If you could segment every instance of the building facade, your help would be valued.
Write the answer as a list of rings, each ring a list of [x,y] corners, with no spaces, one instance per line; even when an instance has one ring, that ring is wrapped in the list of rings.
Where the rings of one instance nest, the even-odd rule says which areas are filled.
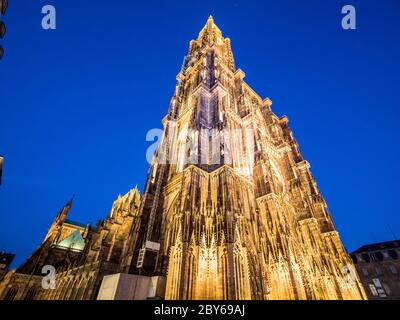
[[[176,87],[166,116],[163,120],[164,134],[151,162],[144,192],[140,199],[137,191],[115,204],[108,218],[94,229],[66,220],[69,204],[58,215],[42,245],[24,265],[6,279],[3,297],[14,288],[13,283],[26,282],[27,274],[37,286],[32,289],[40,291],[35,298],[52,299],[94,299],[103,276],[114,273],[124,273],[146,277],[157,276],[164,279],[166,284],[159,298],[172,299],[363,299],[365,294],[350,257],[345,251],[334,225],[326,203],[288,125],[288,117],[277,117],[271,109],[272,101],[267,98],[263,99],[244,81],[245,73],[236,67],[229,39],[224,37],[211,16],[196,40],[192,40],[182,68],[177,77]],[[57,288],[53,290],[41,290],[38,266],[57,265]],[[113,212],[122,206],[129,208],[119,214]],[[30,290],[25,284],[24,294]]]
[[[35,299],[52,300],[69,300],[73,299],[86,300],[96,299],[98,290],[102,280],[105,275],[128,271],[129,267],[124,259],[128,241],[134,240],[130,233],[140,227],[140,219],[137,214],[140,201],[140,195],[138,189],[134,189],[125,195],[120,197],[115,201],[107,218],[99,222],[93,227],[69,220],[67,218],[72,205],[72,200],[57,214],[43,241],[33,254],[18,269],[8,272],[0,284],[0,299],[11,300],[31,300]],[[46,266],[54,267],[54,282],[52,287],[51,278],[51,269],[47,269]]]
[[[310,165],[303,157],[288,125],[288,117],[278,117],[271,111],[271,99],[261,99],[244,80],[244,71],[236,68],[229,38],[224,38],[211,16],[196,40],[192,40],[182,70],[177,76],[176,88],[164,124],[164,137],[153,159],[142,203],[142,213],[149,217],[145,241],[159,243],[160,249],[154,271],[167,277],[165,299],[360,299],[365,296],[350,258],[344,249],[334,225],[326,203],[310,171]]]
[[[385,300],[392,299],[396,300],[400,299],[400,240],[397,240],[367,245],[363,246],[352,253],[351,255],[368,298],[372,300]]]
[[[0,281],[2,280],[4,276],[8,273],[9,269],[10,266],[15,256],[15,254],[6,252],[0,252]]]

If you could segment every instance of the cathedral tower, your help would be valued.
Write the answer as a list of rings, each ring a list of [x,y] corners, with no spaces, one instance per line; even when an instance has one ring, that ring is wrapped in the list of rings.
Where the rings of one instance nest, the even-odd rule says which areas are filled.
[[[167,115],[163,121],[164,134],[152,161],[140,211],[144,218],[145,232],[138,247],[131,247],[129,255],[139,262],[133,265],[131,272],[167,277],[165,299],[363,299],[364,294],[351,261],[344,249],[334,225],[326,203],[310,171],[310,165],[303,157],[289,127],[287,117],[277,117],[271,110],[272,100],[260,98],[244,80],[245,72],[236,68],[229,39],[224,37],[211,16],[196,40],[192,40],[181,71],[177,76],[176,88]]]

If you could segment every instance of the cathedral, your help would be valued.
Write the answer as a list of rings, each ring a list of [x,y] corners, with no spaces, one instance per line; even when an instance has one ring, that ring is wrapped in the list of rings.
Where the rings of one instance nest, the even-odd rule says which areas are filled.
[[[229,39],[224,37],[211,16],[196,39],[191,42],[181,70],[176,77],[176,85],[167,114],[163,120],[164,131],[157,149],[151,161],[146,185],[142,195],[135,188],[115,201],[106,219],[92,226],[70,221],[67,216],[74,201],[69,201],[56,216],[41,244],[22,266],[7,273],[0,283],[0,299],[14,300],[123,299],[211,300],[357,300],[366,298],[351,259],[344,249],[326,203],[288,125],[288,118],[275,115],[271,109],[272,101],[268,98],[263,99],[244,81],[245,73],[236,67]],[[53,266],[55,270],[54,286],[44,286],[43,266]]]

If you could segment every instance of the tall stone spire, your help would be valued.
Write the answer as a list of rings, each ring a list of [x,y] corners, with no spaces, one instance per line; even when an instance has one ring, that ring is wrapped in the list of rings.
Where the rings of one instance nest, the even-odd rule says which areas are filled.
[[[235,65],[232,52],[229,38],[224,38],[220,29],[216,25],[212,16],[210,16],[207,21],[205,25],[200,32],[197,39],[191,41],[188,54],[186,57],[183,70],[185,72],[189,68],[193,67],[194,63],[200,61],[205,57],[205,53],[209,48],[213,48],[221,63],[227,67],[232,71],[235,71]]]
[[[236,69],[230,44],[210,17],[196,40],[192,40],[182,71],[178,74],[176,87],[164,125],[164,136],[151,165],[150,172],[139,213],[147,220],[146,236],[140,244],[143,259],[145,248],[158,248],[158,258],[139,264],[136,273],[166,276],[166,299],[361,299],[364,295],[351,260],[345,251],[333,223],[326,203],[311,173],[309,163],[305,161],[289,126],[287,117],[279,117],[271,111],[271,100],[261,98],[244,80],[244,72]]]
[[[213,35],[213,39],[211,36],[204,40],[206,40],[211,41],[209,40],[213,40],[217,37],[221,37],[219,38],[223,39],[221,30],[218,28],[214,21],[213,17],[210,15],[205,25],[199,34],[198,40],[202,38],[202,36],[208,35],[209,36]],[[215,42],[209,42],[208,44],[211,46],[215,44]]]

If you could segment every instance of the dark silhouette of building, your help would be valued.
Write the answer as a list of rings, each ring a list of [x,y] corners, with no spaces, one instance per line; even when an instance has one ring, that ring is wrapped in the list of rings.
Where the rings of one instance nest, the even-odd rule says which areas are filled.
[[[8,0],[0,0],[0,38],[1,40],[4,36],[6,32],[6,26],[4,22],[3,21],[2,17],[5,13],[8,6]],[[4,51],[2,46],[0,44],[0,59],[2,58]]]
[[[4,158],[0,155],[0,186],[2,183],[2,171]]]
[[[4,276],[8,271],[11,264],[15,256],[16,255],[12,253],[0,252],[0,280],[2,280]]]
[[[400,299],[400,240],[365,245],[354,251],[351,255],[362,283],[369,299],[379,300],[382,299]]]

